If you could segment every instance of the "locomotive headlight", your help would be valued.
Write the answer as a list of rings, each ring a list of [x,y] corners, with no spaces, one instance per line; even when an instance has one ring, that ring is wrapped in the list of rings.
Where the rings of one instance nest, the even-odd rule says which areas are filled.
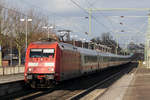
[[[48,66],[54,66],[54,63],[46,63],[43,65]]]
[[[54,70],[54,68],[48,68],[48,70],[53,72]]]
[[[38,63],[34,63],[30,62],[29,61],[28,66],[38,66]]]
[[[54,68],[51,68],[51,71],[54,71]]]
[[[31,72],[32,70],[32,68],[28,68],[28,71]]]

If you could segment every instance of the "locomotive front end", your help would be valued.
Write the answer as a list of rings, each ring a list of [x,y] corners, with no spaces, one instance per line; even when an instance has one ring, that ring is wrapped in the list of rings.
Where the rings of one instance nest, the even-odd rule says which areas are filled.
[[[26,54],[25,72],[24,75],[25,77],[25,81],[30,84],[32,88],[50,87],[55,81],[55,74],[56,58],[56,50],[57,44],[30,44],[28,48]]]

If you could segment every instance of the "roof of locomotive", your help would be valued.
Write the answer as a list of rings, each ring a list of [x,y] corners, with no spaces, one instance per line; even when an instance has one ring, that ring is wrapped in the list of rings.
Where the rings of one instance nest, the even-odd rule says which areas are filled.
[[[58,43],[56,42],[49,42],[37,41],[38,42],[33,42],[30,44],[49,44]]]

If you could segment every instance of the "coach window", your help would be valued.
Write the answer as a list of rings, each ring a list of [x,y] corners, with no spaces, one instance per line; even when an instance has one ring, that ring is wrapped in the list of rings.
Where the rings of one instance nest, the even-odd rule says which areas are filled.
[[[100,57],[100,62],[104,61],[103,60],[103,57],[101,55]]]
[[[93,58],[93,62],[97,62],[97,56],[93,56],[94,60]]]
[[[113,60],[112,57],[109,57],[109,61],[112,61]]]
[[[115,58],[113,57],[111,57],[111,61],[115,61]]]
[[[103,57],[103,62],[106,62],[106,57]]]
[[[108,57],[104,57],[104,62],[108,62]]]
[[[87,56],[84,56],[84,62],[86,65],[88,58],[87,60]]]

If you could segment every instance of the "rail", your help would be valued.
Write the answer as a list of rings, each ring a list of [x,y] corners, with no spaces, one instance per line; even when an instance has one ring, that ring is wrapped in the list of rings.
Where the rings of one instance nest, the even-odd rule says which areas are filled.
[[[123,75],[121,74],[123,74],[131,69],[131,67],[127,67],[129,68],[126,68],[122,70],[117,73],[116,73],[113,75],[109,77],[102,81],[100,81],[100,82],[85,90],[84,90],[77,94],[67,99],[68,100],[77,100],[83,98],[95,89],[96,89],[96,88],[108,83],[109,80],[109,82],[115,79],[117,79]],[[100,94],[103,94],[106,90],[107,92],[107,89],[105,90]]]
[[[26,87],[18,92],[12,93],[8,96],[3,96],[4,99],[12,98],[15,99],[27,99],[25,100],[32,99],[38,99],[45,100],[49,99],[54,100],[58,99],[65,100],[70,100],[81,99],[88,100],[84,98],[90,97],[91,99],[90,94],[96,93],[95,92],[96,88],[101,89],[100,92],[92,97],[95,98],[90,100],[93,100],[97,98],[97,96],[100,96],[106,92],[109,88],[109,86],[110,86],[125,74],[128,74],[134,67],[135,69],[137,65],[137,61],[136,63],[134,62],[135,63],[131,63],[120,66],[113,68],[113,67],[109,69],[105,70],[102,71],[102,72],[94,74],[89,75],[91,76],[82,77],[75,79],[70,80],[62,82],[62,83],[57,85],[56,87],[49,89],[42,89],[34,90],[36,89],[26,88]],[[22,87],[21,84],[20,86]],[[99,82],[100,81],[102,82]],[[77,84],[78,83],[80,84]]]

